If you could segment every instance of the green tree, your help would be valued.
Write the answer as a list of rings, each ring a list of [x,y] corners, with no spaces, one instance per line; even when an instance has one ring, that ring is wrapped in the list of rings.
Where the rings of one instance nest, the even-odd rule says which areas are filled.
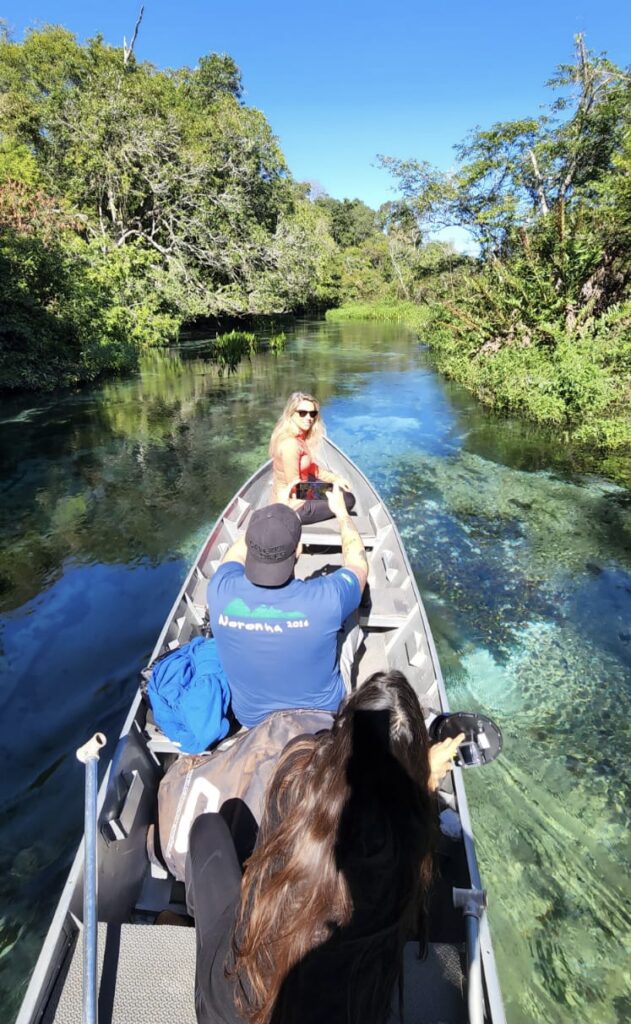
[[[213,54],[199,58],[198,68],[190,75],[187,71],[184,77],[189,81],[191,94],[196,102],[201,105],[214,103],[221,94],[228,94],[239,100],[242,96],[242,83],[240,70],[233,58],[225,54]]]
[[[327,259],[334,246],[325,215],[310,205],[302,188],[291,181],[281,150],[263,114],[242,104],[241,73],[231,56],[214,54],[202,57],[196,68],[162,71],[136,60],[131,49],[107,46],[99,35],[82,45],[64,28],[52,26],[28,33],[22,44],[0,37],[0,181],[8,192],[24,187],[46,196],[72,219],[52,240],[33,235],[20,239],[20,226],[11,225],[5,238],[5,258],[14,261],[14,280],[27,272],[26,250],[41,269],[34,305],[42,311],[54,308],[44,300],[46,280],[52,293],[68,297],[70,266],[77,268],[77,286],[91,283],[108,313],[107,323],[119,322],[113,310],[128,308],[128,337],[136,346],[167,340],[182,321],[222,313],[265,313],[302,308],[329,295]],[[33,329],[33,321],[23,320],[23,343]],[[14,328],[21,315],[13,309]],[[66,347],[64,365],[71,356]]]
[[[539,117],[495,124],[488,129],[476,129],[456,150],[460,166],[452,173],[444,173],[423,161],[380,158],[398,180],[402,201],[423,231],[455,224],[467,228],[480,245],[480,259],[457,277],[457,288],[444,294],[435,310],[434,344],[440,352],[441,367],[471,386],[484,400],[501,408],[519,409],[540,419],[565,425],[583,440],[606,445],[623,444],[628,435],[623,412],[628,393],[625,376],[629,369],[631,197],[631,77],[602,56],[589,53],[579,35],[574,63],[561,66],[548,84],[559,95]]]
[[[329,218],[331,234],[338,245],[343,248],[359,245],[377,232],[376,214],[369,206],[358,199],[345,199],[340,201],[329,196],[320,196],[315,201],[315,205],[326,212]]]

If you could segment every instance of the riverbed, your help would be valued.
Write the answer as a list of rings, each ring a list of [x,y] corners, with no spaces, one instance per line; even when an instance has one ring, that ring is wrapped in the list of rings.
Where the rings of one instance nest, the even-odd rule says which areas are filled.
[[[109,736],[111,750],[144,663],[197,548],[233,492],[266,456],[267,439],[289,392],[298,388],[318,394],[329,434],[357,463],[385,498],[398,525],[427,607],[453,709],[474,707],[495,717],[504,732],[504,753],[493,766],[465,775],[509,1024],[620,1024],[631,1017],[627,966],[630,929],[628,843],[631,772],[628,663],[631,580],[631,493],[561,446],[554,434],[495,416],[434,372],[428,352],[412,333],[394,325],[303,321],[290,328],[285,352],[260,354],[223,377],[206,358],[203,342],[145,356],[136,376],[79,392],[4,400],[0,417],[0,533],[0,748],[0,1005],[4,1022],[13,1020],[80,836],[84,780],[73,750],[98,728]]]

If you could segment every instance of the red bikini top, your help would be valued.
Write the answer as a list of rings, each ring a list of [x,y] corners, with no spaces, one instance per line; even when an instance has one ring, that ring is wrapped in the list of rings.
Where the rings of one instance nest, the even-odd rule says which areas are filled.
[[[311,456],[303,439],[299,437],[296,438],[299,448],[299,473],[301,481],[305,481],[312,477],[317,477],[319,468],[317,464],[311,460]]]

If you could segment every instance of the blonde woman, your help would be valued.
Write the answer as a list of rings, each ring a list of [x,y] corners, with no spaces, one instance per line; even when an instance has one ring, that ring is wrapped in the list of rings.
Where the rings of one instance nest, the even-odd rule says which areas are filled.
[[[273,487],[272,502],[285,501],[288,487],[296,482],[321,481],[338,484],[343,490],[347,511],[351,511],[355,503],[348,481],[319,466],[316,460],[320,443],[325,434],[324,424],[320,416],[320,405],[312,395],[298,391],[291,395],[271,435],[269,454],[273,461]],[[319,522],[334,517],[326,498],[313,497],[302,501],[292,500],[291,504],[296,510],[303,524]]]

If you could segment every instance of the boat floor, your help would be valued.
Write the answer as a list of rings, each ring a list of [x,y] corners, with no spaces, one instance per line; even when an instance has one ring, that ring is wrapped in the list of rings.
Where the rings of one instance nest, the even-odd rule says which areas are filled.
[[[170,877],[148,877],[136,907],[137,923],[115,924],[100,923],[98,927],[98,1024],[196,1024],[194,1000],[195,970],[195,931],[193,927],[154,924],[157,912],[163,907],[185,916],[184,886]],[[427,958],[418,958],[418,942],[408,942],[405,951],[404,982],[404,1015],[400,1017],[396,997],[389,1024],[466,1024],[467,1018],[464,988],[464,933],[461,913],[452,907],[451,887],[466,885],[466,862],[461,844],[442,837],[438,848],[437,869],[429,911],[429,944]],[[74,1024],[81,1019],[82,997],[82,933],[80,928],[76,945],[68,951],[66,968],[61,973],[41,1024]]]
[[[100,987],[98,1003],[98,1024],[197,1024],[194,1004],[195,948],[195,930],[191,927],[99,924],[98,956]],[[466,1015],[462,992],[462,949],[456,945],[444,943],[430,943],[427,958],[419,960],[417,943],[408,943],[405,950],[404,989],[404,1011],[402,1019],[396,1006],[392,1013],[389,1024],[466,1024]],[[81,1018],[82,996],[82,944],[80,936],[58,1002],[53,998],[42,1024],[76,1024]]]

